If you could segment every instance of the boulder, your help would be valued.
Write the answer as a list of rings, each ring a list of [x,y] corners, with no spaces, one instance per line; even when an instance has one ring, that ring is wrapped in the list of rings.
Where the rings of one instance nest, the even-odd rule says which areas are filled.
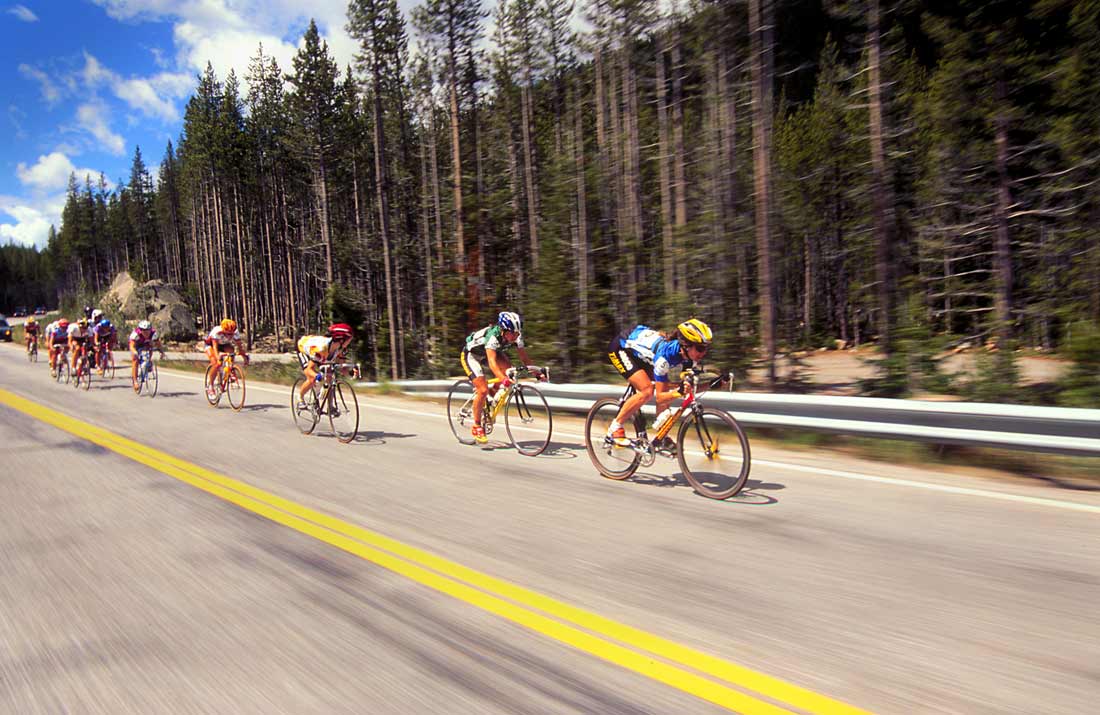
[[[181,302],[162,307],[150,315],[148,319],[152,322],[154,327],[165,340],[181,341],[194,339],[196,332],[195,320],[189,308]]]
[[[120,311],[126,319],[136,321],[149,319],[165,339],[178,340],[192,339],[196,333],[196,321],[190,309],[176,290],[159,279],[149,281],[140,285],[126,272],[117,275],[104,297],[104,305],[117,302]]]
[[[126,318],[133,319],[144,319],[147,314],[139,285],[127,272],[121,272],[115,278],[104,297],[103,302],[106,305],[117,302],[119,309]]]

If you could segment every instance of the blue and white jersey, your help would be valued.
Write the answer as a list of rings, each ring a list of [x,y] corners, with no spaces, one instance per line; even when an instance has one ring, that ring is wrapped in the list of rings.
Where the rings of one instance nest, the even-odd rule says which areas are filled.
[[[623,348],[629,349],[645,362],[652,366],[655,382],[669,382],[669,371],[676,366],[680,366],[683,362],[680,343],[675,340],[669,340],[658,332],[644,325],[637,325],[626,338],[620,341]]]

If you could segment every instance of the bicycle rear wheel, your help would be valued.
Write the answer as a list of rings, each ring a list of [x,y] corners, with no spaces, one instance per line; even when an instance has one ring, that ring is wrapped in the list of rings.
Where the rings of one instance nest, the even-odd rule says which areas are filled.
[[[208,402],[212,407],[217,406],[220,401],[222,394],[222,389],[220,371],[220,366],[211,365],[207,368],[204,380],[204,393]]]
[[[459,380],[454,383],[449,391],[447,401],[447,411],[449,423],[453,433],[460,443],[467,445],[475,444],[470,430],[474,424],[473,413],[473,387],[469,380]]]
[[[227,387],[229,403],[234,410],[239,412],[243,408],[245,401],[245,379],[244,374],[239,366],[234,365],[231,369]]]
[[[291,412],[296,426],[304,436],[313,432],[319,420],[319,416],[317,408],[317,390],[316,385],[308,392],[304,400],[306,406],[303,410],[298,410],[299,392],[306,378],[302,376],[297,379],[292,388],[290,399]]]
[[[346,444],[354,440],[358,432],[359,420],[359,408],[356,395],[350,383],[341,379],[333,383],[327,407],[330,424],[334,434],[339,441]]]
[[[702,412],[681,423],[677,439],[678,461],[685,477],[698,494],[713,499],[726,499],[739,493],[747,481],[751,464],[749,442],[743,430],[733,417],[724,411],[712,408],[703,408]]]
[[[145,380],[145,384],[147,393],[150,398],[154,398],[157,394],[159,382],[158,370],[154,362],[150,359],[148,363],[148,368]]]
[[[552,433],[552,414],[546,399],[536,387],[526,384],[517,384],[505,408],[505,425],[509,437],[519,453],[528,456],[538,456],[549,446]]]
[[[590,410],[585,420],[585,444],[592,463],[601,474],[609,479],[622,480],[631,477],[639,466],[641,455],[631,448],[615,446],[606,442],[605,438],[611,423],[617,415],[620,408],[619,400],[611,398],[604,398],[597,401]]]

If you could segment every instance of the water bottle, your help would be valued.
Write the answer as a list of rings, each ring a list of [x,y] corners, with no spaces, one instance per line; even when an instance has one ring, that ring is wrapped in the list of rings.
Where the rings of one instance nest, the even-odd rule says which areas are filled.
[[[664,426],[674,413],[673,407],[669,407],[658,415],[654,423],[654,431],[657,432]]]

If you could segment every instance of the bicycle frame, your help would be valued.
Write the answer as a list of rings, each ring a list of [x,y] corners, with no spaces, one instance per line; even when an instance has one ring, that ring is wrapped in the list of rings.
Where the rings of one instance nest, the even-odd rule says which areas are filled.
[[[653,455],[652,443],[660,441],[667,437],[689,411],[693,413],[702,410],[702,405],[699,401],[701,394],[698,390],[698,378],[699,372],[693,370],[681,383],[684,392],[683,401],[673,416],[664,423],[650,441],[644,425],[644,418],[639,410],[634,416],[634,420],[638,437],[634,449],[645,456]],[[620,407],[632,396],[636,394],[638,390],[629,383],[618,403]],[[723,375],[714,380],[707,388],[708,390],[724,382],[727,376]]]
[[[524,368],[513,367],[508,369],[507,376],[512,381],[503,396],[497,395],[491,402],[491,409],[486,405],[484,416],[488,421],[488,426],[491,427],[506,405],[512,398],[518,384],[516,377],[522,372],[527,373],[526,377],[530,377],[530,372]],[[488,385],[492,386],[500,383],[500,379],[495,377],[487,381]],[[549,379],[549,368],[541,368],[541,373]],[[488,394],[485,400],[490,401]]]
[[[361,377],[361,372],[359,364],[345,363],[322,363],[319,367],[320,372],[314,386],[316,387],[318,382],[321,382],[322,393],[317,403],[323,414],[323,410],[331,404],[333,392],[337,374],[340,369],[349,368],[354,368],[352,375],[357,379]]]

